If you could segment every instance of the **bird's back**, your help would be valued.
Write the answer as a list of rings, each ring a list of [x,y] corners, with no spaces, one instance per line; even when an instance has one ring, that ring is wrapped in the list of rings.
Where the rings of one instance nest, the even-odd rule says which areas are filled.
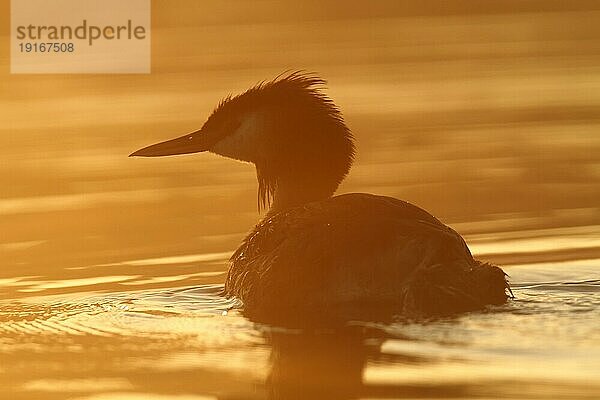
[[[384,304],[396,310],[399,314],[428,316],[481,308],[487,303],[498,304],[506,301],[504,273],[498,268],[474,260],[461,236],[425,211],[409,203],[388,197],[365,194],[347,194],[293,208],[267,217],[257,225],[230,259],[230,268],[226,284],[226,294],[241,297],[247,312],[260,318],[297,313],[326,312],[344,304]]]

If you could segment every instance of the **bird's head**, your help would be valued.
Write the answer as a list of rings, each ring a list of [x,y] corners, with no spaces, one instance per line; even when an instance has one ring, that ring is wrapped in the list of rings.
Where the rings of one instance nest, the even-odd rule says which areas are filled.
[[[293,73],[268,82],[264,82],[235,97],[227,97],[214,110],[201,129],[183,136],[146,147],[134,152],[130,156],[152,157],[194,153],[208,151],[230,158],[256,164],[259,184],[259,207],[269,206],[272,201],[281,208],[331,196],[348,172],[354,158],[354,147],[352,134],[345,124],[338,108],[320,89],[325,82],[318,77],[300,73]]]

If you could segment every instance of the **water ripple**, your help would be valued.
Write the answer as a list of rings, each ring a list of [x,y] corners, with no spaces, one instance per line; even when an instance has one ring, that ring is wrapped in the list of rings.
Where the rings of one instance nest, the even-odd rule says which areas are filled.
[[[222,294],[223,285],[204,285],[198,287],[130,292],[112,293],[77,299],[66,299],[48,304],[10,303],[0,304],[0,332],[30,335],[54,335],[59,334],[108,336],[116,334],[121,335],[136,335],[145,329],[157,333],[174,331],[173,323],[175,320],[191,325],[202,316],[225,316],[231,310],[241,306],[237,300],[225,298]],[[180,328],[179,332],[192,332],[193,328]],[[171,318],[170,324],[157,319]]]

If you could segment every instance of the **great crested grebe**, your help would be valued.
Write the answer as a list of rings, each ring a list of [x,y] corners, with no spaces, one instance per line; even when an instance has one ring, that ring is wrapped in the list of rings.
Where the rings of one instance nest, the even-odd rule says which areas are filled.
[[[155,157],[208,151],[227,157],[256,164],[259,208],[270,207],[265,217],[246,238],[230,259],[230,266],[225,286],[226,295],[240,298],[248,315],[263,319],[283,314],[320,312],[348,305],[380,304],[392,308],[396,314],[413,317],[428,317],[482,309],[487,305],[498,305],[506,303],[510,290],[505,273],[498,267],[475,260],[459,234],[419,207],[398,199],[361,193],[332,196],[350,169],[354,156],[354,140],[337,107],[320,89],[326,82],[315,76],[296,72],[256,86],[239,95],[222,101],[199,130],[180,137],[140,149],[130,156]]]

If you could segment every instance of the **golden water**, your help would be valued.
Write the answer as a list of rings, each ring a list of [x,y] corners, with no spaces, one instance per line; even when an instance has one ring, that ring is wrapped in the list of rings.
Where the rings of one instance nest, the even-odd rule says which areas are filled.
[[[393,1],[332,6],[327,3],[153,1],[153,71],[151,75],[10,75],[6,29],[2,30],[0,116],[0,398],[13,399],[288,399],[463,398],[598,398],[600,368],[600,211],[600,9],[597,2],[455,2],[427,1],[408,6]],[[365,191],[398,197],[420,205],[463,234],[476,257],[502,265],[510,275],[516,298],[503,308],[439,321],[380,325],[357,321],[342,331],[299,332],[252,324],[235,310],[236,303],[218,296],[226,271],[226,258],[258,219],[254,168],[208,154],[162,159],[131,159],[126,156],[139,147],[198,129],[219,99],[290,68],[306,68],[329,79],[329,94],[339,104],[358,141],[358,160],[339,192]],[[2,1],[1,25],[8,26],[8,1]]]

